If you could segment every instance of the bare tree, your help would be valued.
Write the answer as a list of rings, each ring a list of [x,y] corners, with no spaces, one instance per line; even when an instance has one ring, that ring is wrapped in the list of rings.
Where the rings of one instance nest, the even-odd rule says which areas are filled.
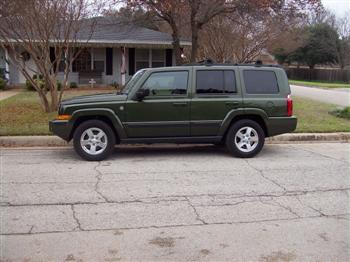
[[[180,39],[181,33],[180,33],[183,22],[184,14],[186,11],[186,6],[184,0],[164,0],[160,1],[156,0],[125,0],[128,6],[132,8],[144,8],[148,11],[154,13],[158,17],[167,23],[170,27],[172,32],[171,33],[173,41],[173,46],[175,57],[177,64],[180,64],[182,60],[181,56],[182,50],[181,52]]]
[[[82,46],[88,43],[93,32],[95,23],[93,19],[87,19],[99,12],[101,5],[94,1],[90,0],[2,0],[0,4],[0,44],[2,48],[7,49],[10,56],[10,61],[16,65],[38,93],[43,108],[45,112],[49,112],[57,110],[58,105],[62,98],[63,93],[67,85],[70,70],[72,63],[79,53]],[[62,70],[62,66],[64,74],[61,91],[58,87],[57,76],[59,68]],[[32,75],[43,75],[44,85],[38,82]],[[26,63],[27,55],[33,60],[35,67],[29,67]]]
[[[159,1],[155,0],[126,0],[128,3],[137,4],[149,10],[154,10],[159,17],[169,23],[172,31],[175,53],[178,53],[179,47],[178,43],[184,27],[189,27],[192,41],[192,45],[190,57],[191,62],[196,60],[200,41],[200,36],[204,35],[199,33],[204,29],[209,30],[205,26],[219,16],[230,14],[238,14],[242,16],[253,13],[258,14],[262,11],[264,12],[268,11],[271,15],[277,12],[295,16],[299,15],[309,8],[315,8],[320,5],[320,0],[293,0],[289,1],[271,0],[248,0],[244,1],[238,0],[166,0]],[[179,20],[185,23],[189,23],[189,25],[181,26],[177,25]],[[220,35],[222,32],[222,28],[216,28],[220,31],[215,32]],[[218,41],[215,48],[222,49]],[[248,29],[248,27],[243,28]]]
[[[249,62],[255,60],[262,52],[267,47],[267,43],[276,37],[280,31],[274,24],[276,20],[269,17],[257,17],[247,14],[233,15],[223,17],[223,16],[217,18],[206,26],[202,33],[201,42],[201,46],[199,49],[199,53],[201,57],[210,57],[221,62],[229,61],[241,63]]]

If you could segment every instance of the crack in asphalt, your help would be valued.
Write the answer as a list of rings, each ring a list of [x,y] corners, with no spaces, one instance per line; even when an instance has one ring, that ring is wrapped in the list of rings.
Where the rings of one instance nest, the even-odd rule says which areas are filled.
[[[232,225],[249,224],[260,223],[273,222],[296,221],[308,219],[326,218],[328,219],[347,220],[349,219],[342,217],[350,215],[350,213],[345,213],[343,214],[319,216],[308,216],[288,218],[265,219],[259,220],[247,221],[225,222],[217,222],[202,224],[180,224],[157,226],[153,225],[151,226],[129,227],[112,228],[104,229],[82,229],[79,231],[75,230],[55,231],[40,231],[29,234],[31,235],[45,234],[60,233],[67,233],[90,232],[102,232],[120,230],[133,230],[156,229],[174,228],[185,227],[209,226],[216,225]],[[0,233],[0,236],[9,236],[26,235],[30,235],[27,233]]]
[[[78,228],[80,231],[84,231],[84,230],[81,226],[81,224],[79,220],[76,215],[76,211],[75,210],[74,205],[71,205],[72,214],[73,218],[75,221],[77,225],[76,229],[75,227],[73,231]]]
[[[282,189],[284,190],[282,191],[287,191],[287,189],[283,186],[278,183],[274,180],[265,176],[263,171],[255,167],[250,163],[249,162],[246,158],[245,161],[249,167],[250,167],[256,171],[259,172],[260,175],[266,180],[274,184]]]
[[[311,209],[320,214],[320,216],[328,216],[320,210],[313,207],[304,203],[300,200],[299,196],[295,196],[295,197],[299,202],[300,204]]]
[[[350,165],[350,163],[345,160],[334,158],[330,156],[326,155],[316,152],[313,151],[309,149],[301,148],[294,146],[290,146],[293,148],[297,150],[303,151],[306,152],[320,156],[326,158],[334,160],[339,161],[348,165]]]
[[[271,199],[271,200],[273,203],[268,202],[264,202],[269,205],[273,205],[276,206],[276,205],[286,210],[295,216],[299,218],[300,218],[302,217],[289,206],[286,206],[282,204],[275,199]],[[274,203],[277,205],[272,204]]]
[[[32,231],[34,227],[34,225],[32,225],[28,233],[28,234],[32,234]]]
[[[189,205],[193,210],[196,216],[196,220],[200,221],[202,224],[207,224],[200,216],[196,208],[191,202],[189,198],[185,197]]]
[[[137,199],[117,201],[113,200],[105,201],[88,201],[66,202],[44,203],[17,204],[15,204],[7,201],[0,203],[0,207],[8,207],[45,206],[52,206],[56,205],[58,206],[81,205],[86,205],[90,204],[93,205],[106,203],[117,204],[141,203],[148,204],[152,204],[161,202],[174,201],[187,201],[186,198],[214,197],[227,197],[233,199],[245,198],[268,197],[275,198],[284,197],[303,196],[309,194],[316,194],[332,192],[343,192],[349,195],[350,188],[332,188],[328,189],[306,190],[285,191],[281,192],[268,192],[260,194],[249,193],[241,194],[205,194],[183,195],[176,195],[156,196],[148,197]]]
[[[100,160],[97,165],[94,168],[94,169],[97,174],[95,177],[97,180],[95,184],[95,187],[94,188],[95,192],[105,200],[105,202],[110,202],[107,197],[103,195],[99,188],[99,185],[102,179],[103,174],[102,172],[98,170],[98,166],[99,168],[102,162]]]

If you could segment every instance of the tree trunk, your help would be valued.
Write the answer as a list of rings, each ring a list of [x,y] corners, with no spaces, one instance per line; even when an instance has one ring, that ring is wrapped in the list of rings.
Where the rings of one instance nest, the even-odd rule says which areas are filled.
[[[52,112],[57,110],[58,106],[58,91],[57,84],[52,83],[51,90],[50,95],[51,93],[51,110]]]
[[[43,110],[47,113],[51,112],[51,110],[49,102],[45,94],[41,92],[37,92],[40,99]]]
[[[196,60],[198,44],[198,29],[196,21],[197,8],[198,6],[197,2],[192,2],[191,7],[191,19],[190,17],[192,39],[191,54],[190,60],[191,62],[195,62]]]
[[[172,29],[172,37],[173,41],[172,43],[174,51],[176,63],[176,65],[181,65],[182,63],[182,59],[181,55],[182,51],[181,50],[179,33],[178,28],[175,21],[173,20],[169,20],[168,22]]]
[[[195,62],[197,57],[198,45],[198,29],[195,24],[193,28],[192,26],[192,44],[191,53],[191,57],[190,61],[193,62]]]

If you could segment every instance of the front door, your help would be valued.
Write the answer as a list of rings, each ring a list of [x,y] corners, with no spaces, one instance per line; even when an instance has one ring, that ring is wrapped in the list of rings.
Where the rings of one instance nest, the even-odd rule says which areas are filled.
[[[190,134],[190,100],[188,96],[188,82],[190,70],[180,70],[178,71],[157,71],[150,74],[140,88],[149,90],[149,96],[145,97],[142,101],[129,100],[126,104],[126,122],[125,124],[128,137],[133,138],[171,137],[188,137]]]
[[[211,69],[206,69],[198,68],[195,72],[195,84],[194,82],[195,90],[191,103],[191,136],[217,136],[222,122],[228,113],[231,111],[242,107],[242,94],[236,82],[236,76],[238,72],[234,69],[229,69],[226,65],[226,67]]]

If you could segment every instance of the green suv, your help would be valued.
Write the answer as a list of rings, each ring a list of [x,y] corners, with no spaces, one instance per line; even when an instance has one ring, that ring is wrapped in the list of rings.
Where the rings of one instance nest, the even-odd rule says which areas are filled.
[[[60,104],[57,118],[50,122],[50,129],[53,133],[67,141],[73,140],[75,150],[83,159],[95,161],[105,159],[112,151],[116,144],[124,143],[128,144],[135,143],[204,143],[225,144],[228,150],[232,155],[245,158],[254,156],[261,151],[266,137],[294,131],[298,120],[292,114],[292,102],[290,89],[285,71],[279,66],[256,65],[218,64],[207,63],[183,66],[145,69],[139,71],[133,76],[120,93],[102,94],[78,97],[66,100]]]

